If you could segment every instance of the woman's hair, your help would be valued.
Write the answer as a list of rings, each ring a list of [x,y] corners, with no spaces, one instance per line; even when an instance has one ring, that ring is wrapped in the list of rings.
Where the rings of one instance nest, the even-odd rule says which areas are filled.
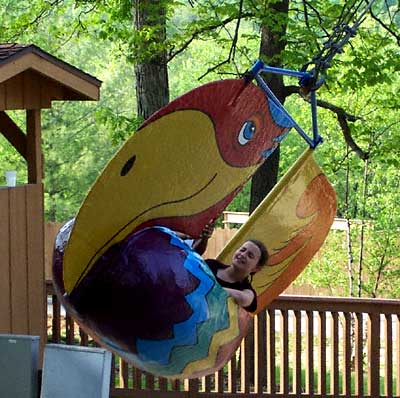
[[[267,249],[265,245],[260,241],[256,239],[250,239],[247,241],[251,242],[259,248],[261,255],[260,253],[260,258],[258,262],[258,265],[262,266],[265,265],[269,258],[269,254]]]

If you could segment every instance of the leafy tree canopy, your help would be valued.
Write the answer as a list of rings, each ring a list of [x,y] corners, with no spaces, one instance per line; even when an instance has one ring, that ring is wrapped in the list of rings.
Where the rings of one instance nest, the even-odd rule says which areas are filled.
[[[278,12],[285,0],[245,0],[139,1],[135,3],[146,7],[150,16],[165,8],[167,15],[167,39],[163,42],[157,41],[160,25],[150,24],[137,31],[133,29],[134,8],[130,0],[1,0],[2,42],[31,42],[70,63],[103,80],[101,101],[97,104],[57,104],[43,115],[43,142],[45,153],[46,215],[49,220],[65,220],[75,214],[82,199],[102,168],[123,141],[136,130],[141,121],[135,113],[134,77],[133,64],[145,60],[161,50],[167,50],[170,81],[170,98],[176,97],[206,81],[241,75],[259,56],[261,35],[268,26],[271,40],[270,48],[282,43],[280,51],[263,56],[266,63],[298,70],[321,51],[337,25],[351,16],[350,25],[362,11],[366,2],[350,1],[290,0],[287,12]],[[318,90],[319,106],[319,129],[325,141],[316,152],[316,156],[335,188],[339,199],[338,215],[345,218],[369,221],[364,232],[357,222],[347,238],[342,232],[334,238],[335,245],[343,244],[343,259],[333,253],[315,260],[304,275],[323,285],[323,278],[316,278],[319,268],[325,267],[326,281],[331,281],[346,268],[350,294],[375,295],[382,294],[398,274],[397,232],[400,225],[398,204],[400,117],[399,113],[400,25],[399,3],[394,0],[376,0],[371,11],[367,13],[354,38],[332,60],[330,68],[326,70],[326,83]],[[307,132],[312,130],[307,99],[299,95],[299,86],[294,78],[284,78],[285,105]],[[284,172],[305,147],[305,142],[293,131],[281,146],[280,174]],[[26,179],[25,164],[6,141],[0,138],[0,165],[2,169],[18,168],[20,183]],[[249,200],[249,185],[230,206],[231,210],[247,211]],[[23,126],[23,117],[16,112],[12,118]],[[392,289],[390,295],[399,294]]]

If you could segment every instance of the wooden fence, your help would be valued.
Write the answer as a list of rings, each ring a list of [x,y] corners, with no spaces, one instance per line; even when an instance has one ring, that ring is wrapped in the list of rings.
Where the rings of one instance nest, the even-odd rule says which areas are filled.
[[[169,380],[152,376],[136,369],[117,358],[113,360],[110,397],[150,398],[219,398],[281,397],[348,398],[365,397],[378,398],[400,397],[400,300],[330,298],[283,295],[274,301],[267,310],[254,318],[254,331],[243,342],[235,357],[221,370],[214,375],[194,380]],[[49,312],[48,337],[50,342],[87,345],[94,344],[69,316],[64,316],[57,298],[54,294],[52,285],[48,282]]]

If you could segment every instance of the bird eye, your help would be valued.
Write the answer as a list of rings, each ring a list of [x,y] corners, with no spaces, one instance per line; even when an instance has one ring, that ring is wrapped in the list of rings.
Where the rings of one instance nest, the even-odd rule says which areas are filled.
[[[246,145],[253,137],[255,133],[256,129],[255,123],[252,121],[246,121],[241,128],[241,129],[238,136],[238,141],[240,145]]]
[[[120,174],[122,176],[124,176],[130,171],[134,164],[136,160],[136,155],[134,155],[126,161],[126,162],[122,168]]]

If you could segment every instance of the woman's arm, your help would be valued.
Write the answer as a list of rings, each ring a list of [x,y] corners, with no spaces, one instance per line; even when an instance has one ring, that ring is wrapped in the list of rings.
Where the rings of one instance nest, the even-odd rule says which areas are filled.
[[[248,289],[243,290],[239,290],[223,287],[224,290],[232,297],[233,297],[237,304],[242,307],[248,307],[252,302],[254,298],[254,292]]]

